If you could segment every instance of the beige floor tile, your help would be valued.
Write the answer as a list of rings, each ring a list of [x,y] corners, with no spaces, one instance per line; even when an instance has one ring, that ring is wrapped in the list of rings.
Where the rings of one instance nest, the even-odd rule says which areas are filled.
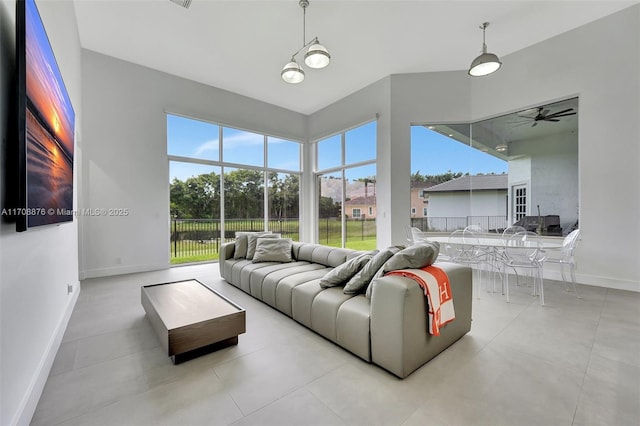
[[[332,343],[320,342],[306,336],[301,335],[298,339],[286,342],[280,342],[243,356],[225,363],[215,365],[214,370],[245,415],[257,410],[274,401],[344,363],[344,354],[331,347]]]
[[[397,391],[396,387],[400,386],[401,380],[386,373],[382,376],[376,371],[377,367],[371,367],[348,363],[342,366],[310,383],[306,387],[311,393],[342,418],[346,424],[355,425],[399,425],[411,416],[418,406],[415,402]]]
[[[150,390],[118,401],[112,404],[62,423],[66,426],[77,425],[129,425],[144,426],[167,425],[226,425],[241,418],[242,414],[228,393],[224,390],[223,385],[211,369],[204,368],[197,375],[192,372],[175,381],[158,386]]]
[[[616,361],[594,354],[591,358],[583,386],[575,418],[574,425],[628,425],[637,424],[640,420],[640,367]]]
[[[345,424],[338,416],[320,401],[311,394],[308,390],[301,388],[287,395],[267,406],[249,415],[234,423],[233,426],[310,426],[314,425],[321,426],[337,426]]]
[[[34,416],[32,424],[37,425],[50,425],[79,416],[147,390],[148,386],[144,373],[146,369],[165,361],[147,351],[109,361],[85,368],[77,369],[49,377]]]

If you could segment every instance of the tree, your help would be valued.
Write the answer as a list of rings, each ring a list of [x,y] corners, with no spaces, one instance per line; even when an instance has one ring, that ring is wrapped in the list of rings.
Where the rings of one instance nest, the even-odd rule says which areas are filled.
[[[225,173],[224,179],[225,199],[225,217],[232,219],[241,219],[262,218],[264,214],[264,205],[263,201],[264,187],[263,172],[258,170],[239,169]]]
[[[319,200],[319,218],[334,218],[339,216],[340,208],[340,203],[334,202],[332,198],[328,197],[321,196]]]
[[[299,215],[299,175],[286,174],[282,177],[274,172],[269,172],[269,218],[276,219],[297,218]]]
[[[458,178],[464,175],[468,175],[468,173],[457,172],[453,172],[449,169],[446,173],[435,175],[422,175],[419,170],[411,175],[411,182],[419,182],[424,183],[425,187],[433,186],[439,184]]]
[[[171,214],[179,218],[196,219],[212,219],[219,218],[219,176],[214,172],[187,178],[184,182],[174,178],[170,186],[170,204]]]

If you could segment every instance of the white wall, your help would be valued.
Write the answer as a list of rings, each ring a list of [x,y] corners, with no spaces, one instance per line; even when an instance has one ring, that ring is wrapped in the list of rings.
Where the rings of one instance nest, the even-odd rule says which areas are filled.
[[[579,186],[578,141],[577,134],[565,134],[554,137],[541,139],[530,143],[539,149],[532,152],[530,205],[534,215],[537,214],[537,206],[540,205],[540,215],[559,215],[564,235],[569,232],[578,219],[579,202],[578,191]]]
[[[494,217],[497,216],[506,217],[506,190],[496,191],[492,190],[490,191],[474,191],[470,194],[464,191],[454,192],[435,192],[429,194],[429,218],[451,217],[488,216]],[[480,224],[482,228],[487,228],[486,221]],[[468,223],[471,225],[477,224],[475,223]]]
[[[640,6],[635,6],[502,58],[504,64],[500,71],[490,76],[474,79],[468,77],[465,71],[400,75],[391,75],[391,103],[388,141],[378,141],[378,193],[380,210],[389,209],[389,221],[380,221],[378,228],[378,246],[384,246],[390,242],[403,243],[404,227],[409,223],[409,205],[410,124],[433,122],[470,122],[573,96],[580,96],[579,141],[579,158],[580,224],[584,236],[577,252],[579,266],[578,281],[585,283],[640,291],[640,269],[637,262],[640,249],[640,204],[639,183],[640,97]],[[350,103],[350,96],[310,117],[316,134],[333,132],[340,123],[356,119],[362,109],[367,109],[370,105]],[[314,121],[317,116],[340,118],[338,124],[327,119],[321,123]],[[624,224],[626,232],[616,232],[611,224]],[[603,247],[617,247],[614,251]]]
[[[547,137],[521,141],[514,143],[510,146],[510,154],[516,156],[523,152],[526,156],[509,162],[509,188],[515,184],[528,183],[528,198],[527,215],[538,215],[537,207],[539,205],[541,215],[559,215],[563,231],[566,235],[578,219],[579,197],[579,168],[578,159],[579,143],[577,133],[569,132]]]
[[[93,277],[165,268],[169,266],[169,201],[168,196],[169,174],[166,143],[166,111],[293,140],[306,140],[306,116],[245,97],[146,68],[83,49],[82,58],[84,124],[84,150],[83,154],[81,207],[91,209],[127,208],[130,214],[122,217],[81,217],[81,242],[83,249],[80,277]]]
[[[78,227],[76,219],[71,223],[34,229],[17,234],[14,224],[1,224],[0,229],[0,340],[1,373],[0,425],[28,424],[35,409],[79,292],[78,271]],[[70,1],[38,2],[40,12],[76,113],[76,130],[80,130],[82,121],[80,63],[80,47],[74,8]],[[7,133],[7,110],[14,106],[10,93],[14,70],[15,34],[15,0],[4,0],[0,3],[1,59],[0,135],[4,140],[10,137]],[[81,141],[78,135],[75,156],[77,188],[77,167],[81,160]],[[67,285],[74,285],[73,294],[67,294]],[[3,170],[6,162],[15,160],[2,158]],[[13,182],[3,182],[3,190]],[[15,143],[12,137],[7,143]]]
[[[640,271],[639,265],[640,241],[640,192],[637,187],[640,180],[640,70],[640,5],[630,8],[503,58],[503,68],[490,78],[474,80],[471,97],[473,117],[477,119],[577,95],[579,96],[579,160],[580,225],[584,237],[577,250],[578,281],[590,284],[640,290]]]

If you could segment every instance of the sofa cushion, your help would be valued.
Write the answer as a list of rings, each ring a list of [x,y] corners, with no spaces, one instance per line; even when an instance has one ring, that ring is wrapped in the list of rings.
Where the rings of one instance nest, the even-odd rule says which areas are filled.
[[[258,238],[268,238],[279,239],[281,234],[265,233],[254,233],[247,236],[247,247],[246,260],[252,260],[254,256],[255,251]]]
[[[320,286],[323,288],[335,287],[343,284],[356,274],[373,256],[369,253],[364,253],[341,264],[330,271],[320,280]]]
[[[336,329],[337,343],[343,347],[367,361],[371,361],[370,346],[370,334],[369,330],[370,318],[370,301],[363,295],[358,295],[348,300],[341,304],[337,314]]]
[[[291,315],[293,319],[311,329],[311,307],[316,296],[324,290],[319,284],[320,280],[316,279],[296,286],[292,289],[291,296]]]
[[[326,266],[336,267],[342,264],[346,261],[353,257],[357,257],[361,253],[355,252],[355,256],[353,251],[349,249],[341,248],[333,248],[329,254],[327,258]]]
[[[287,264],[283,264],[289,267],[276,270],[263,277],[261,285],[261,300],[277,309],[276,294],[277,288],[287,282],[292,282],[298,274],[302,275],[307,272],[322,269],[327,269],[322,265],[305,262],[294,262]],[[290,316],[290,291],[287,305],[287,311]],[[251,290],[253,295],[255,285],[252,280],[251,286]],[[322,276],[320,275],[313,276],[313,278],[318,278]],[[258,279],[257,277],[251,276],[254,281]],[[258,270],[261,275],[263,270]]]
[[[256,269],[251,272],[249,276],[249,282],[250,294],[256,298],[264,301],[263,289],[264,283],[267,279],[269,277],[277,272],[282,271],[286,274],[289,271],[294,270],[296,266],[308,266],[309,262],[289,262],[285,263],[277,262],[262,262],[258,264],[261,265],[266,264],[266,267]]]
[[[311,328],[319,334],[332,341],[337,342],[336,330],[337,328],[336,324],[339,307],[348,300],[354,296],[345,294],[338,288],[329,288],[317,294],[312,303],[311,308],[311,319],[310,317]]]
[[[278,310],[291,317],[293,316],[293,295],[296,288],[303,285],[313,282],[317,283],[325,275],[329,268],[320,268],[322,269],[311,270],[288,276],[280,280],[277,284],[275,292],[275,305]],[[263,287],[263,296],[265,290]],[[315,266],[319,264],[311,264]]]
[[[253,263],[264,262],[291,262],[292,258],[292,243],[291,239],[287,239],[277,238],[279,239],[259,237],[256,241],[256,246],[252,261]]]

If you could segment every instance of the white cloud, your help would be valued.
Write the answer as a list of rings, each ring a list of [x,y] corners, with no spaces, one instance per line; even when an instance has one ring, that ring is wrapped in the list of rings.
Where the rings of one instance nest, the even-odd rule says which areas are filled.
[[[233,149],[246,147],[250,147],[261,146],[264,142],[264,138],[262,135],[245,132],[226,137],[223,140],[226,149]]]
[[[202,157],[204,153],[209,152],[217,152],[219,147],[219,143],[218,139],[214,139],[214,140],[207,141],[201,144],[196,148],[195,153],[194,152],[195,157]]]

